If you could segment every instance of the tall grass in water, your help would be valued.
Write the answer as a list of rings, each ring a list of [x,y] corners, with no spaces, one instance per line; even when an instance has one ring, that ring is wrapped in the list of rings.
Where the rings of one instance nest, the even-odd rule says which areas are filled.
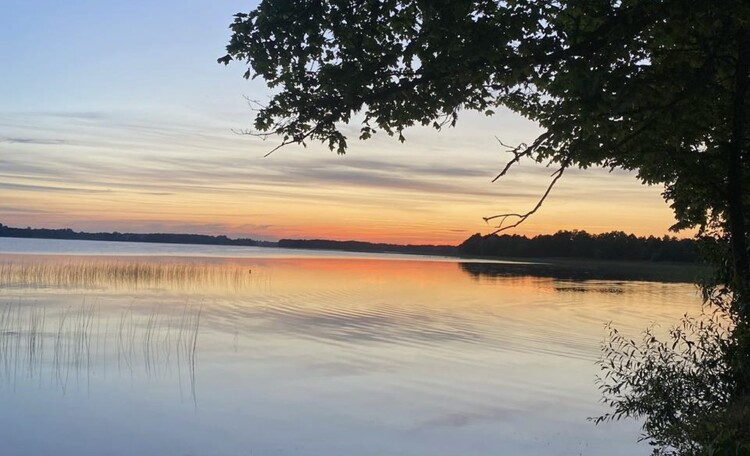
[[[253,284],[256,279],[247,268],[236,265],[209,264],[192,262],[160,262],[125,260],[95,259],[90,258],[80,259],[59,259],[53,260],[44,258],[43,261],[31,259],[16,262],[8,261],[0,261],[0,288],[104,288],[139,289],[167,288],[194,291],[210,288],[233,289],[240,290]]]
[[[71,387],[91,389],[93,377],[100,380],[106,379],[107,365],[117,359],[117,374],[135,377],[142,374],[147,378],[166,378],[175,373],[181,395],[183,395],[183,383],[187,380],[190,395],[196,403],[195,375],[202,308],[188,305],[171,313],[161,312],[155,305],[148,314],[134,312],[132,308],[123,309],[114,325],[111,318],[103,318],[99,304],[82,302],[80,306],[70,306],[51,309],[19,301],[0,304],[0,380],[15,390],[20,381],[36,380],[41,387],[44,379],[64,393]]]

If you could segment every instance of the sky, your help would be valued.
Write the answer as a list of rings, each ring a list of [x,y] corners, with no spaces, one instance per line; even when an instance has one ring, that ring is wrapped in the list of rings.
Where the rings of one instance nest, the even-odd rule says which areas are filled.
[[[266,101],[271,93],[262,80],[246,81],[242,77],[246,67],[238,62],[226,67],[217,63],[231,35],[228,27],[235,12],[251,10],[257,2],[199,1],[4,0],[0,24],[0,173],[0,224],[95,231],[200,233],[269,240],[284,238],[317,238],[402,243],[459,243],[473,234],[494,231],[481,217],[508,212],[524,212],[532,208],[547,186],[554,168],[524,162],[496,183],[490,182],[511,156],[497,141],[509,144],[528,142],[541,132],[536,125],[506,110],[490,117],[470,112],[461,113],[457,127],[439,132],[425,128],[410,129],[405,144],[381,134],[368,141],[356,141],[357,124],[343,127],[352,133],[348,153],[342,157],[321,145],[289,146],[263,158],[278,142],[236,133],[250,125],[254,115],[245,99]],[[662,187],[641,185],[631,172],[590,170],[568,170],[538,213],[512,232],[529,236],[563,229],[581,229],[594,233],[619,230],[640,235],[665,235],[675,219],[661,196]]]

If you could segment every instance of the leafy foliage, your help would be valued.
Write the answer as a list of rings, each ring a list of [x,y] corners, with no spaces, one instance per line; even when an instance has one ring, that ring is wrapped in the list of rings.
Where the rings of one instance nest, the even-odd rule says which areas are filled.
[[[256,135],[281,135],[283,144],[320,140],[341,154],[347,150],[347,138],[339,127],[350,122],[360,123],[360,139],[367,139],[380,130],[404,140],[404,130],[414,125],[455,126],[461,110],[476,110],[489,115],[501,105],[538,123],[545,131],[533,141],[510,148],[513,157],[498,177],[524,158],[559,166],[551,185],[569,168],[598,166],[634,170],[642,183],[661,184],[678,220],[673,229],[699,227],[702,234],[714,237],[722,252],[716,259],[723,276],[706,288],[706,295],[731,323],[726,332],[716,323],[685,322],[672,336],[675,346],[659,343],[649,332],[641,347],[612,335],[610,375],[602,384],[616,417],[635,416],[646,417],[646,434],[664,453],[685,454],[747,454],[750,390],[750,255],[748,251],[750,192],[748,137],[750,94],[750,3],[743,0],[705,1],[683,0],[263,0],[253,12],[236,14],[224,64],[237,60],[249,64],[245,77],[262,77],[275,92],[268,105],[260,107],[254,123]],[[522,223],[540,204],[527,214],[503,214],[485,218],[502,222],[512,216]]]
[[[654,455],[676,456],[748,456],[750,452],[750,397],[747,393],[750,364],[750,327],[747,315],[737,303],[741,297],[732,286],[733,273],[727,235],[719,230],[702,235],[702,256],[716,267],[714,275],[704,279],[700,286],[704,300],[704,311],[698,318],[684,316],[679,325],[671,329],[665,341],[658,339],[653,328],[646,329],[640,342],[626,338],[610,325],[608,338],[602,348],[602,355],[598,363],[603,373],[597,380],[605,403],[614,411],[593,419],[597,423],[625,418],[643,419],[643,438],[654,446]]]
[[[366,139],[380,130],[404,140],[404,130],[413,125],[431,125],[438,129],[456,123],[460,110],[476,110],[491,115],[497,106],[507,107],[539,123],[546,131],[540,137],[515,149],[516,157],[580,167],[599,166],[636,170],[642,182],[663,184],[679,219],[678,228],[700,225],[725,210],[723,185],[728,169],[725,148],[731,141],[735,96],[734,80],[743,33],[750,22],[750,5],[743,1],[703,2],[679,0],[569,0],[556,2],[532,0],[493,1],[487,0],[406,0],[358,1],[264,0],[254,11],[235,15],[231,40],[220,62],[241,61],[249,65],[245,78],[262,77],[276,92],[268,104],[260,109],[254,123],[256,133],[282,135],[284,144],[318,139],[343,154],[348,142],[340,127],[341,123],[360,122],[360,139]]]
[[[723,330],[713,318],[699,323],[685,316],[680,327],[670,330],[671,345],[656,338],[652,327],[646,330],[640,343],[622,336],[613,326],[608,325],[609,336],[599,363],[605,374],[597,380],[604,395],[603,402],[615,410],[593,420],[597,423],[629,417],[644,418],[644,437],[661,448],[670,447],[675,448],[677,454],[687,454],[699,448],[695,442],[684,437],[693,428],[704,420],[704,413],[716,413],[718,404],[725,403],[729,397],[725,382],[716,381],[716,373],[725,374],[726,368],[723,362],[722,339],[719,335]]]
[[[559,231],[550,235],[538,235],[531,238],[519,235],[473,235],[459,246],[459,252],[465,255],[507,257],[549,257],[602,259],[609,260],[664,261],[681,262],[697,262],[699,258],[697,241],[690,239],[679,239],[666,236],[659,238],[653,236],[641,237],[616,231],[598,234],[590,234],[585,231]]]
[[[653,445],[655,455],[746,455],[750,453],[750,401],[736,399],[736,373],[726,355],[736,349],[735,328],[729,315],[724,311],[727,307],[714,301],[713,312],[705,312],[698,318],[684,317],[679,325],[671,329],[667,341],[658,340],[652,327],[645,331],[641,341],[626,338],[613,327],[608,324],[609,335],[598,363],[604,374],[598,378],[599,387],[603,394],[603,401],[614,410],[592,420],[597,423],[625,418],[643,418],[643,438]]]

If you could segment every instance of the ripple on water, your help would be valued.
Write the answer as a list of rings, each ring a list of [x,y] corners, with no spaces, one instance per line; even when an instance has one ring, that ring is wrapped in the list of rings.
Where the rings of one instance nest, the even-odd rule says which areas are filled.
[[[379,442],[393,442],[397,450],[414,444],[412,454],[449,454],[459,442],[486,442],[490,448],[526,448],[528,454],[544,454],[550,435],[559,435],[566,449],[595,438],[584,417],[596,413],[598,396],[593,383],[604,323],[611,320],[626,332],[637,333],[654,320],[668,326],[687,310],[701,308],[692,285],[600,280],[568,280],[512,274],[484,279],[450,262],[319,259],[292,260],[246,259],[124,259],[56,258],[56,265],[39,256],[23,261],[43,263],[24,270],[31,279],[15,288],[0,287],[0,297],[7,303],[46,309],[44,329],[27,318],[0,312],[0,370],[29,362],[29,345],[44,339],[46,355],[33,358],[33,375],[55,367],[55,341],[59,336],[57,368],[64,373],[69,365],[92,378],[93,392],[105,390],[114,429],[129,425],[117,412],[137,404],[127,392],[134,390],[160,405],[165,418],[178,423],[189,415],[197,428],[222,427],[221,440],[232,455],[252,446],[245,428],[235,423],[253,423],[259,434],[281,428],[286,431],[279,452],[288,455],[311,441],[299,429],[330,425],[341,454],[358,454],[356,443],[367,437]],[[196,399],[189,414],[167,404],[170,387]],[[74,271],[95,287],[59,287],[61,271]],[[186,307],[200,318],[191,355],[184,319]],[[113,374],[112,363],[105,379],[103,367],[119,358],[131,365],[123,379]],[[42,382],[25,399],[27,407],[37,399],[51,402]],[[69,310],[64,324],[65,309],[80,309],[84,300],[95,309],[90,321]],[[0,416],[24,415],[28,409],[8,406]],[[107,275],[96,268],[126,274],[107,285]],[[70,408],[63,410],[84,425],[87,419]],[[86,438],[62,423],[60,428],[77,438]],[[83,356],[89,346],[100,350],[92,357]],[[604,454],[606,443],[587,454]],[[169,377],[177,362],[183,374]],[[2,398],[13,397],[12,387],[4,389]],[[144,424],[155,415],[141,411]],[[626,435],[622,441],[635,441],[637,435]],[[278,417],[278,423],[270,423],[268,416]],[[47,355],[53,367],[43,366]],[[340,437],[352,434],[351,442]]]

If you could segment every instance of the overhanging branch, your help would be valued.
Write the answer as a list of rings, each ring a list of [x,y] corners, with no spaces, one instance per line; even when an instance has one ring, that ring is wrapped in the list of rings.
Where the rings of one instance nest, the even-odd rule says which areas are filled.
[[[522,214],[516,213],[509,213],[499,214],[487,217],[483,217],[484,221],[488,223],[492,220],[500,219],[500,223],[496,226],[496,230],[490,234],[494,234],[514,228],[520,225],[540,208],[550,193],[552,189],[570,164],[570,160],[566,159],[556,171],[551,175],[553,178],[546,190],[533,208],[527,212]],[[518,219],[513,223],[506,226],[503,224],[509,219]],[[498,177],[502,176],[506,172],[504,170]],[[508,167],[506,164],[506,171]]]
[[[507,147],[514,156],[505,166],[499,174],[492,179],[493,183],[506,174],[512,166],[519,162],[523,158],[531,155],[543,143],[549,138],[550,134],[548,131],[540,136],[530,145],[523,143],[515,147],[509,146],[503,143],[497,136],[496,139],[502,146]]]

